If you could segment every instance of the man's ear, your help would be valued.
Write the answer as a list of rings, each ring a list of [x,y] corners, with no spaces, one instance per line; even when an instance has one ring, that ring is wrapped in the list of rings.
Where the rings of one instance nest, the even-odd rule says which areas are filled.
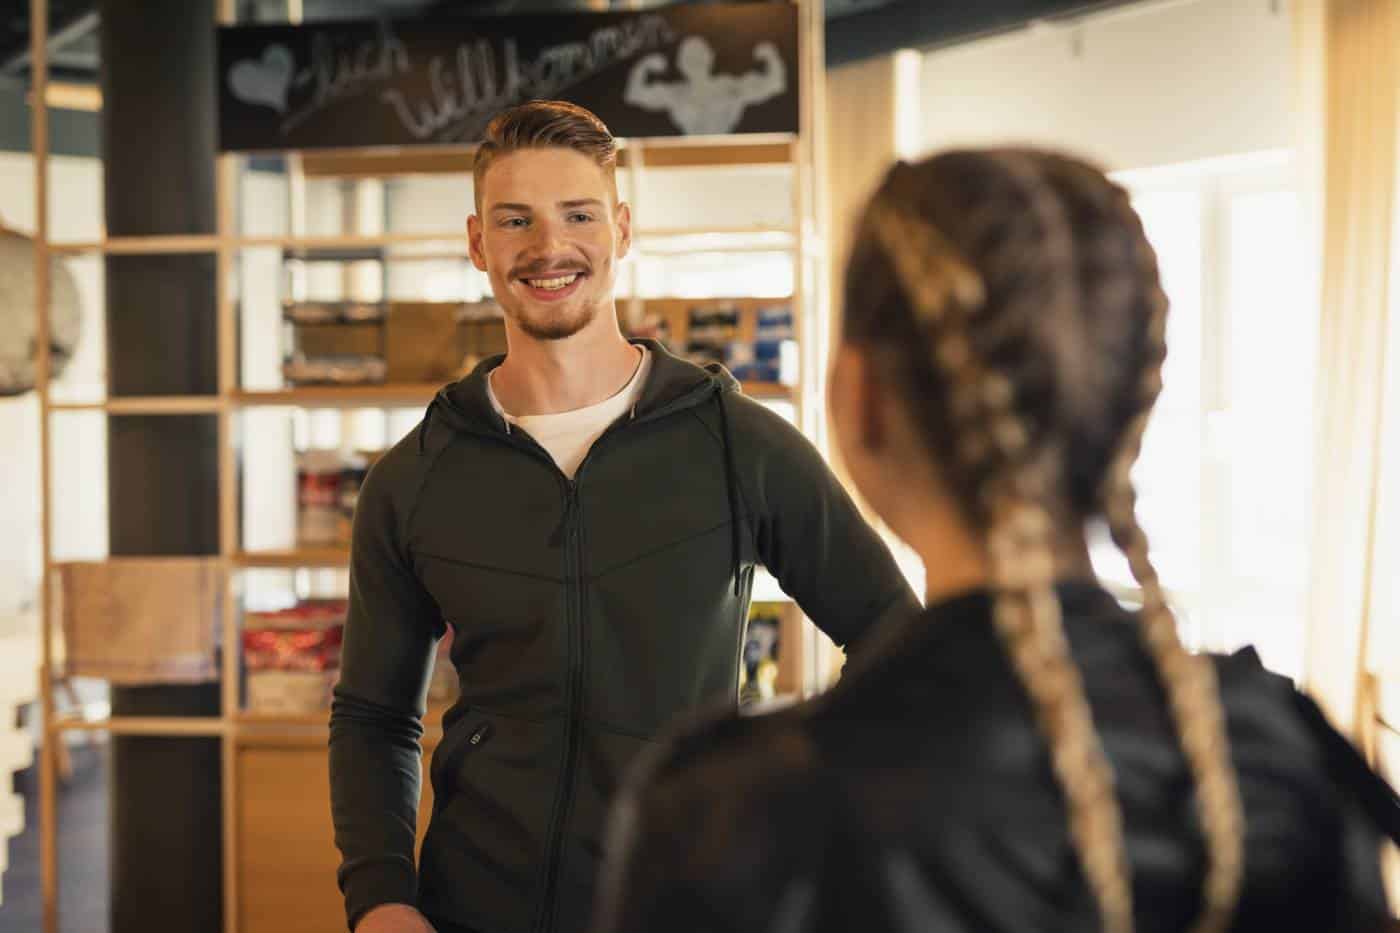
[[[630,251],[632,240],[632,221],[630,209],[630,205],[625,202],[619,202],[616,209],[616,218],[619,234],[616,258],[620,260],[626,257]]]
[[[485,253],[482,245],[483,225],[480,217],[474,214],[469,216],[467,225],[469,254],[474,266],[480,271],[487,272]]]

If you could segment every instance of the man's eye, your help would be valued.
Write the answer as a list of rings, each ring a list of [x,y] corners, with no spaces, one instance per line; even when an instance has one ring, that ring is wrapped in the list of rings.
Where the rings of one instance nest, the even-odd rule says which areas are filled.
[[[594,219],[592,215],[584,212],[575,212],[577,213],[570,214],[568,219],[572,222],[577,223],[584,223],[592,221]]]
[[[524,218],[516,217],[512,217],[501,220],[501,226],[508,228],[520,229],[524,227],[528,224]]]

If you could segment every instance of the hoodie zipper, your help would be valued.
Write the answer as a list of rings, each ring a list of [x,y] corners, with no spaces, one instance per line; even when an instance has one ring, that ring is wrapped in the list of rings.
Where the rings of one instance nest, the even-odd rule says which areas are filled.
[[[575,472],[574,481],[568,481],[564,524],[561,528],[569,559],[565,572],[571,571],[567,605],[569,612],[569,674],[568,715],[565,722],[566,736],[566,755],[548,839],[548,850],[545,869],[545,885],[537,931],[549,933],[556,927],[558,886],[562,863],[565,832],[572,809],[584,710],[584,682],[587,666],[585,628],[587,617],[587,591],[584,560],[582,511],[579,490],[586,468],[603,443],[626,426],[637,423],[634,415],[625,421],[614,422],[593,444]]]
[[[581,524],[578,511],[578,487],[575,481],[568,484],[563,541],[566,552],[566,624],[568,643],[568,682],[566,696],[567,714],[564,720],[566,750],[547,837],[547,849],[544,867],[544,887],[536,929],[543,932],[552,929],[555,917],[554,903],[556,899],[565,831],[574,796],[573,788],[581,739],[579,722],[582,707],[584,660],[584,582],[582,578],[581,543]]]

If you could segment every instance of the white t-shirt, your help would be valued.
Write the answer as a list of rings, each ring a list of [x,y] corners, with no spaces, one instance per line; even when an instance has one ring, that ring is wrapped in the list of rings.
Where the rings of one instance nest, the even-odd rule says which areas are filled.
[[[629,382],[615,395],[597,404],[568,412],[527,416],[515,416],[505,411],[495,395],[490,374],[487,380],[488,395],[493,406],[505,419],[508,426],[518,426],[530,435],[548,452],[565,475],[572,479],[595,441],[616,421],[631,410],[641,395],[651,363],[651,354],[643,347],[641,360]]]

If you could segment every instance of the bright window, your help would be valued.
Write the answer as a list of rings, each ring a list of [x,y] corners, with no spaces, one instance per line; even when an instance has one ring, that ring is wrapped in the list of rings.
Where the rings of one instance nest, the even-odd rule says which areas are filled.
[[[1136,473],[1140,516],[1152,546],[1152,555],[1191,644],[1219,651],[1253,643],[1268,666],[1294,678],[1302,673],[1307,563],[1307,488],[1311,462],[1310,431],[1316,339],[1316,305],[1305,284],[1299,203],[1284,160],[1271,155],[1123,177],[1159,257],[1164,286],[1171,300],[1164,390],[1149,427]],[[1094,535],[1092,552],[1099,575],[1130,599],[1134,588],[1125,563],[1102,532]]]

